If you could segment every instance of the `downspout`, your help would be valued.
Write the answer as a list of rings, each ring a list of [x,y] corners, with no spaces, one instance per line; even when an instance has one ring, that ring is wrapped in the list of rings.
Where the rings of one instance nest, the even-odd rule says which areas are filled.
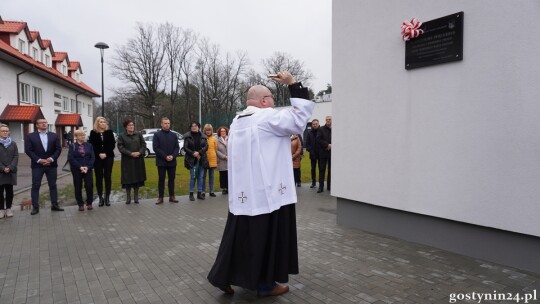
[[[76,97],[76,112],[77,114],[79,110],[78,107],[78,96],[82,94],[84,94],[84,92],[79,92],[81,93],[77,93],[75,97]]]
[[[20,85],[19,76],[29,71],[33,70],[34,66],[31,66],[31,68],[23,71],[17,74],[16,74],[17,92],[17,105],[20,105]]]

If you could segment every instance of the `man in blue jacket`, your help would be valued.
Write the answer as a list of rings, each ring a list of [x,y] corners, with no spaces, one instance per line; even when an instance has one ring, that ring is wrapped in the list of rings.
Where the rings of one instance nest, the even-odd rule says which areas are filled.
[[[42,118],[38,118],[35,123],[36,131],[27,135],[25,142],[25,153],[29,156],[31,160],[32,180],[31,197],[33,209],[31,215],[39,214],[39,192],[43,175],[46,175],[51,199],[51,211],[65,211],[58,204],[57,186],[56,182],[57,178],[57,162],[62,150],[59,138],[56,133],[47,131],[48,125],[47,119]]]
[[[177,135],[170,131],[170,120],[165,117],[161,119],[161,130],[154,134],[153,139],[153,148],[156,155],[156,165],[158,169],[158,191],[159,197],[155,204],[162,204],[163,202],[165,181],[165,175],[168,174],[168,180],[169,202],[178,203],[178,201],[175,197],[174,189],[175,185],[176,165],[177,165],[176,158],[180,151]]]

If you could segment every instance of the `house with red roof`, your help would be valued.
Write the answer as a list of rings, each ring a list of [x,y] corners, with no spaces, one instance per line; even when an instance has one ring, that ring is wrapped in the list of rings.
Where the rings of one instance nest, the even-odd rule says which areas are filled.
[[[80,62],[71,60],[67,52],[55,51],[51,40],[43,39],[39,31],[30,30],[26,22],[4,20],[0,15],[0,122],[9,125],[12,139],[16,141],[20,147],[24,147],[24,139],[27,134],[34,131],[34,121],[39,118],[44,118],[48,120],[50,131],[62,134],[80,128],[84,129],[87,133],[92,129],[93,123],[94,102],[93,98],[101,96],[81,80],[82,68]]]

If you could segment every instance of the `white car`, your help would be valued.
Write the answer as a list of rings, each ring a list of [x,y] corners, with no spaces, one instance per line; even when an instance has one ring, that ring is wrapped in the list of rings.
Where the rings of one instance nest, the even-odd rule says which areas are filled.
[[[155,155],[155,153],[153,149],[153,138],[154,134],[144,134],[143,137],[146,143],[146,147],[147,145],[144,157],[148,157],[151,155]],[[182,135],[178,133],[173,131],[177,136],[178,138],[179,147],[180,147],[179,155],[184,156],[186,153],[183,147],[184,142],[183,137]]]

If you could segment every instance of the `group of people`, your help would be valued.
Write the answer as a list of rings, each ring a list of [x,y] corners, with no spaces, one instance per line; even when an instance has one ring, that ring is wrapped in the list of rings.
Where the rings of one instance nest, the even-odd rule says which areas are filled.
[[[316,170],[318,164],[319,170],[319,185],[317,193],[322,193],[324,190],[325,175],[327,171],[326,186],[327,190],[330,190],[331,186],[331,160],[332,138],[331,134],[332,124],[332,116],[326,116],[325,121],[325,125],[321,127],[318,119],[313,119],[311,125],[311,130],[308,131],[306,137],[306,150],[310,153],[311,171],[311,180],[312,178],[311,188],[316,188]]]
[[[72,174],[76,202],[80,211],[93,210],[94,192],[94,174],[100,207],[111,205],[112,170],[115,156],[114,150],[116,146],[121,155],[121,183],[126,192],[126,204],[139,203],[139,188],[143,186],[146,180],[146,171],[144,159],[146,143],[141,134],[135,131],[135,122],[129,119],[123,123],[125,131],[116,139],[105,118],[97,116],[87,142],[85,132],[81,129],[73,131],[74,141],[68,144],[68,158],[64,169]],[[197,199],[205,200],[206,176],[208,176],[210,196],[215,197],[214,188],[214,170],[218,169],[220,173],[220,185],[223,194],[228,194],[227,169],[227,151],[228,131],[227,127],[219,127],[219,138],[213,137],[213,129],[211,125],[205,125],[204,134],[199,131],[200,126],[199,122],[191,122],[191,132],[186,133],[184,143],[186,154],[184,165],[190,172],[190,200],[194,200],[194,183],[198,186]],[[31,196],[32,200],[32,215],[39,213],[39,192],[43,175],[47,178],[51,202],[51,211],[64,211],[58,204],[58,196],[56,183],[58,165],[57,161],[62,151],[59,139],[54,132],[49,132],[47,119],[41,118],[35,121],[36,130],[28,135],[25,141],[25,153],[31,158],[32,180]],[[155,204],[162,204],[164,200],[165,180],[168,176],[169,203],[179,203],[174,194],[177,159],[180,149],[177,137],[170,129],[170,120],[164,116],[161,120],[161,128],[153,137],[153,146],[156,156],[156,164],[158,171],[158,199]],[[13,186],[16,182],[16,171],[18,159],[17,145],[9,138],[9,129],[7,125],[2,125],[0,135],[0,156],[2,175],[0,176],[1,202],[0,217],[12,217]],[[83,198],[83,187],[87,196]]]
[[[227,154],[228,132],[228,128],[223,126],[218,128],[218,137],[216,138],[213,133],[213,128],[211,124],[206,124],[201,132],[199,122],[193,121],[190,125],[190,131],[184,134],[184,148],[185,152],[184,165],[190,172],[189,197],[190,201],[194,201],[195,184],[197,184],[197,199],[204,200],[206,191],[206,181],[208,176],[209,196],[216,197],[214,190],[214,177],[216,168],[220,173],[220,186],[223,195],[228,193],[227,165],[228,161]]]
[[[194,188],[197,181],[197,198],[204,199],[205,186],[203,181],[205,173],[212,179],[214,170],[218,168],[223,194],[232,193],[228,197],[229,207],[227,220],[216,259],[208,275],[209,282],[227,294],[234,294],[233,285],[256,291],[261,296],[277,296],[289,291],[288,276],[299,272],[298,259],[295,204],[297,200],[296,190],[299,180],[294,178],[298,173],[290,168],[299,160],[297,146],[292,158],[283,158],[290,152],[294,142],[302,131],[314,108],[314,103],[308,99],[308,90],[287,71],[269,76],[273,80],[289,87],[292,107],[278,111],[274,109],[273,95],[267,87],[260,85],[252,86],[247,93],[246,108],[235,117],[229,129],[222,127],[217,129],[218,138],[214,138],[212,126],[206,125],[201,133],[199,122],[191,122],[189,133],[184,134],[185,167],[190,170],[190,200],[194,200]],[[69,147],[68,157],[75,187],[76,199],[80,209],[85,210],[81,192],[83,180],[85,184],[87,210],[92,208],[92,171],[96,172],[99,206],[110,205],[111,174],[114,156],[115,139],[104,117],[97,117],[88,144],[83,131],[74,132],[75,140]],[[32,161],[32,214],[39,213],[38,194],[42,176],[47,175],[53,211],[63,211],[58,205],[56,187],[57,163],[61,150],[60,142],[54,133],[47,131],[47,121],[39,118],[36,122],[37,130],[29,135],[25,141],[25,151]],[[146,176],[143,157],[146,144],[141,134],[135,131],[134,121],[128,120],[124,123],[125,132],[119,136],[117,145],[121,155],[122,187],[127,190],[127,203],[131,203],[131,188],[134,202],[138,204],[138,189],[145,184]],[[161,121],[161,130],[154,135],[153,143],[158,171],[159,196],[156,204],[163,204],[165,176],[168,175],[169,202],[177,202],[174,193],[174,181],[179,144],[176,135],[170,132],[170,120],[164,117]],[[11,207],[13,187],[8,185],[7,180],[12,184],[16,184],[17,146],[9,139],[7,126],[0,125],[1,170],[3,174],[0,179],[1,189],[7,191],[6,200]],[[324,147],[327,153],[318,154],[321,169],[323,161],[329,163],[331,141],[322,134],[317,146]],[[331,118],[327,118],[327,127],[330,132]],[[210,195],[213,196],[212,180],[209,185]],[[103,195],[102,179],[105,179],[105,195]],[[215,159],[209,156],[208,152],[215,153]],[[3,194],[0,206],[4,207]],[[323,187],[324,179],[319,185]]]

